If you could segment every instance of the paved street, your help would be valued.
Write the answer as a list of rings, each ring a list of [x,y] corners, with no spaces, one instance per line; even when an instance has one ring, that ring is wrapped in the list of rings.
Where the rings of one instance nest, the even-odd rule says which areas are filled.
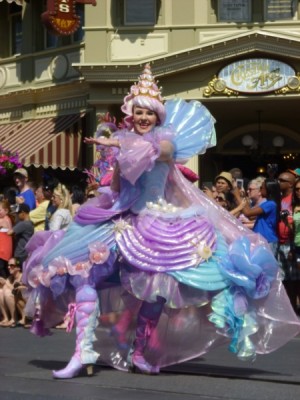
[[[164,370],[159,376],[150,376],[120,372],[104,366],[97,366],[95,375],[91,378],[81,377],[70,380],[59,381],[52,379],[51,370],[62,368],[69,359],[73,351],[74,341],[74,334],[69,335],[62,331],[56,330],[51,337],[37,338],[28,331],[22,328],[0,328],[0,400],[37,400],[41,399],[50,400],[74,400],[85,399],[92,400],[96,399],[105,400],[153,400],[187,400],[200,399],[213,400],[218,399],[239,400],[294,400],[300,397],[300,338],[296,338],[281,349],[269,355],[259,357],[255,363],[247,363],[239,361],[224,348],[220,348],[199,359]]]

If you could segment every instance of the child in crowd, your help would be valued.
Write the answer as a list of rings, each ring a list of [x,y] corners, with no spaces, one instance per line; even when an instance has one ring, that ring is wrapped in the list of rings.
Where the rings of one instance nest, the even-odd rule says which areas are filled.
[[[18,214],[18,221],[14,227],[7,232],[8,235],[15,235],[15,244],[14,257],[17,257],[20,261],[21,266],[27,257],[27,253],[25,247],[30,238],[33,236],[34,230],[34,226],[30,219],[29,215],[30,211],[30,207],[27,204],[23,203],[19,205]]]

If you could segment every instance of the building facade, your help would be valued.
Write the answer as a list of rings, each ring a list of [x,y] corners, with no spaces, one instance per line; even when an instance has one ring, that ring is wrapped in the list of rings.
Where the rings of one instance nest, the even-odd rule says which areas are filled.
[[[92,135],[97,127],[97,114],[110,112],[120,118],[120,106],[132,82],[136,80],[146,62],[151,62],[153,72],[162,87],[165,99],[179,97],[189,100],[198,100],[205,104],[216,119],[217,146],[189,164],[200,175],[202,181],[211,181],[220,170],[241,167],[247,177],[254,177],[270,163],[278,163],[280,169],[297,167],[300,141],[298,110],[300,87],[300,1],[264,0],[98,0],[96,5],[76,3],[76,12],[81,18],[81,27],[71,35],[51,35],[41,21],[41,15],[47,10],[48,2],[40,0],[19,1],[20,5],[8,0],[1,0],[0,8],[0,143],[19,150],[25,166],[38,170],[48,168],[72,170],[87,167],[92,164],[93,150],[82,144],[82,137]],[[72,0],[55,0],[68,5]]]

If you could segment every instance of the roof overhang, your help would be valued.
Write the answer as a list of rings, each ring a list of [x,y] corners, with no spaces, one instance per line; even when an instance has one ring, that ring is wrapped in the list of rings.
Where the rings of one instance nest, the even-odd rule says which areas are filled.
[[[269,31],[255,30],[255,31],[232,34],[180,52],[170,54],[166,56],[144,60],[138,63],[124,64],[73,64],[72,66],[79,71],[87,82],[91,83],[128,82],[136,80],[141,71],[141,66],[147,62],[151,62],[153,74],[157,77],[167,76],[217,62],[228,60],[238,57],[245,57],[250,56],[255,53],[261,53],[265,55],[276,56],[300,60],[300,38],[295,34],[290,35]]]

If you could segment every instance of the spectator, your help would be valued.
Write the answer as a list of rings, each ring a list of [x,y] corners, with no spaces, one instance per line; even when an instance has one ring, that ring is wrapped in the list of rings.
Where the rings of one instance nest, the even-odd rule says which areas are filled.
[[[293,225],[289,227],[292,233],[293,231],[293,242],[290,247],[290,251],[288,255],[288,258],[294,270],[294,278],[298,275],[300,270],[300,179],[296,178],[295,184],[293,188],[292,197],[292,211]],[[290,282],[286,284],[291,288],[289,293],[291,302],[296,312],[300,313],[299,312],[298,306],[300,298],[300,280],[294,279]],[[289,218],[287,218],[287,223],[289,223]]]
[[[293,244],[293,232],[292,228],[293,224],[292,211],[292,199],[293,189],[295,182],[295,175],[288,171],[279,174],[278,180],[281,191],[281,216],[278,228],[279,236],[278,257],[278,261],[284,274],[283,283],[291,303],[296,313],[297,310],[297,293],[299,292],[300,278],[300,271],[297,269],[296,264],[291,252]]]
[[[12,244],[12,238],[6,233],[12,229],[12,220],[9,216],[10,210],[10,206],[7,200],[2,200],[0,203],[0,276],[6,279],[8,275],[7,262],[12,256],[13,247]]]
[[[229,172],[232,176],[232,178],[236,180],[237,179],[243,179],[243,173],[241,169],[236,167],[231,169],[230,168]]]
[[[214,198],[218,204],[227,210],[228,210],[229,204],[224,193],[221,192],[217,194]]]
[[[86,189],[86,198],[87,200],[93,198],[94,198],[99,194],[98,189],[99,189],[99,185],[96,183],[92,183],[94,184],[89,184]]]
[[[69,191],[64,185],[60,184],[54,189],[52,200],[56,208],[56,210],[52,216],[50,220],[49,227],[51,231],[59,230],[61,229],[66,230],[69,225],[72,221],[72,206],[71,197]]]
[[[36,198],[37,206],[34,210],[30,211],[29,215],[30,219],[34,225],[34,230],[35,232],[39,231],[44,230],[45,226],[46,214],[49,203],[51,198],[51,194],[48,192],[43,190],[43,186],[41,184],[36,190],[35,194]]]
[[[13,176],[15,184],[18,190],[18,192],[16,198],[16,202],[19,204],[25,203],[29,206],[30,210],[32,210],[36,207],[36,203],[34,193],[32,189],[30,187],[28,183],[28,172],[23,168],[19,168],[14,172]]]
[[[75,185],[71,187],[71,192],[72,210],[72,215],[74,216],[76,213],[79,207],[84,203],[85,199],[85,193],[83,189],[76,185]]]
[[[249,183],[249,179],[244,177],[243,172],[240,168],[236,167],[231,169],[230,168],[229,172],[232,176],[232,177],[235,181],[238,180],[242,181],[243,183],[242,188],[244,189],[248,187]]]
[[[229,172],[224,171],[217,175],[214,181],[214,185],[215,191],[214,193],[210,188],[206,187],[203,188],[203,192],[207,194],[210,198],[215,199],[218,197],[220,197],[219,194],[222,193],[226,196],[225,197],[227,204],[226,209],[229,211],[234,210],[238,205],[236,201],[235,197],[233,193],[233,190],[236,185],[234,180],[232,176]]]
[[[265,180],[266,179],[262,177],[258,177],[256,178],[251,180],[249,183],[247,191],[248,197],[250,203],[250,207],[252,208],[258,206],[267,199],[262,196],[261,188],[262,184]],[[247,226],[249,229],[253,229],[255,222],[256,217],[247,218],[247,217],[243,218],[243,213],[241,217],[240,215],[240,219],[246,227]]]
[[[248,201],[243,201],[244,206],[243,208],[243,212],[246,217],[256,217],[255,223],[253,229],[253,231],[262,235],[268,242],[273,250],[274,254],[276,254],[278,242],[278,237],[277,230],[279,218],[280,204],[280,188],[277,180],[271,179],[267,179],[262,183],[261,190],[262,197],[266,197],[266,201],[259,204],[251,208]]]
[[[8,265],[10,276],[6,279],[0,277],[0,307],[1,313],[3,317],[2,321],[0,322],[0,326],[5,327],[17,327],[17,319],[18,313],[21,318],[18,323],[18,325],[25,326],[25,301],[22,295],[22,291],[26,288],[21,282],[22,278],[21,266],[19,260],[16,258],[10,258]]]
[[[215,185],[217,194],[221,193],[225,193],[224,194],[228,203],[228,211],[233,210],[237,205],[234,196],[232,192],[234,188],[234,180],[232,176],[229,172],[223,171],[215,178],[214,185]]]
[[[45,226],[45,230],[49,230],[49,222],[53,214],[56,210],[56,207],[51,200],[53,195],[53,192],[56,186],[58,186],[59,182],[56,178],[52,177],[44,184],[43,189],[45,196],[46,197],[50,199],[46,212]]]
[[[66,230],[71,222],[73,218],[72,213],[72,203],[70,194],[67,188],[64,185],[60,184],[53,191],[52,201],[56,211],[53,213],[49,222],[49,229],[52,231],[60,230],[61,229]],[[60,324],[55,327],[58,329],[65,329],[67,326],[66,322],[62,321]]]
[[[262,177],[258,177],[256,178],[251,180],[249,183],[247,191],[249,200],[250,200],[250,206],[253,207],[258,205],[267,200],[263,197],[261,191],[261,187],[266,178]]]
[[[14,257],[20,261],[20,266],[22,267],[23,262],[27,259],[27,252],[25,247],[28,241],[34,233],[34,228],[33,224],[30,220],[29,213],[30,213],[30,209],[28,205],[24,203],[19,205],[18,214],[17,212],[19,221],[16,223],[12,229],[8,231],[8,235],[15,235],[15,244]]]
[[[296,263],[297,269],[300,269],[300,177],[298,178],[297,178],[293,189],[292,200],[293,221],[294,243],[295,248],[293,249],[295,252],[292,256],[296,257]],[[297,290],[297,295],[299,301],[300,298],[300,289],[299,291]],[[298,290],[300,286],[300,284],[299,287],[297,288]]]
[[[4,190],[4,199],[5,199],[9,202],[10,206],[10,211],[11,215],[15,216],[17,211],[18,205],[16,202],[16,189],[13,187],[9,187]]]
[[[224,171],[222,172],[216,176],[214,181],[216,189],[218,193],[220,192],[225,193],[231,191],[233,188],[233,180],[234,182],[232,175],[228,172]]]

